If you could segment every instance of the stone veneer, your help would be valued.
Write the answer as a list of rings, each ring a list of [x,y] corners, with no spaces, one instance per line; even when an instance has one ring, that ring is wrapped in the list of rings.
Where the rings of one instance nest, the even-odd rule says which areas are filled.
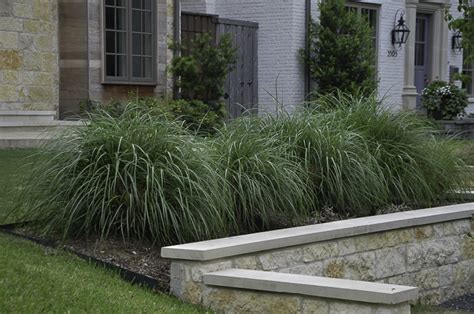
[[[0,0],[0,110],[57,110],[58,104],[58,87],[59,83],[58,62],[58,33],[57,0]]]
[[[220,288],[207,288],[204,293],[202,303],[206,307],[213,309],[220,313],[284,313],[325,314],[360,313],[368,314],[372,313],[397,314],[405,314],[410,313],[410,305],[406,302],[399,304],[392,305],[374,304],[313,297],[306,297],[298,295],[257,292],[250,291]]]
[[[171,292],[177,296],[192,303],[208,306],[227,300],[230,294],[236,294],[245,306],[264,306],[275,302],[276,307],[290,306],[299,298],[294,296],[278,295],[236,290],[216,289],[203,284],[203,274],[230,269],[247,269],[348,279],[419,287],[419,302],[425,304],[438,304],[446,300],[474,292],[474,247],[472,211],[474,203],[435,209],[440,215],[445,215],[460,208],[469,208],[468,215],[463,218],[443,217],[434,222],[422,223],[414,222],[418,211],[389,215],[368,218],[371,222],[367,224],[366,231],[376,224],[384,225],[383,220],[391,221],[392,217],[407,217],[406,222],[409,227],[396,227],[403,225],[398,218],[393,220],[393,228],[374,226],[374,230],[378,228],[384,228],[382,232],[363,231],[363,220],[352,220],[336,223],[338,226],[349,226],[355,236],[335,237],[324,242],[316,241],[302,245],[285,247],[264,251],[254,237],[246,243],[237,242],[234,249],[225,248],[225,257],[213,259],[211,255],[186,259],[185,255],[192,256],[195,247],[201,247],[212,254],[223,249],[213,241],[192,244],[194,247],[177,246],[175,250],[182,252],[183,256],[175,255],[171,265]],[[262,232],[262,239],[267,233],[270,238],[266,244],[276,246],[277,241],[283,242],[283,236]],[[320,232],[313,226],[324,238],[331,231],[322,224]],[[288,236],[301,239],[295,228],[295,232],[284,231]],[[254,252],[238,256],[243,246]],[[162,254],[171,258],[174,253],[164,248]],[[423,210],[424,221],[430,221],[426,213],[430,210]],[[326,305],[337,300],[325,300]],[[240,237],[227,239],[231,242]],[[289,297],[289,303],[282,301]],[[338,231],[343,231],[342,227],[337,227]],[[320,236],[315,234],[314,239]]]

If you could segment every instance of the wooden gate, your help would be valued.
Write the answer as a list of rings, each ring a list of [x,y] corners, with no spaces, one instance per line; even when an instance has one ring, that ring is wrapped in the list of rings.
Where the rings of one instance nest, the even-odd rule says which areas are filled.
[[[233,71],[229,71],[224,89],[225,95],[226,108],[231,120],[245,113],[257,113],[258,109],[258,29],[258,23],[220,18],[215,15],[199,14],[182,12],[181,32],[183,47],[190,47],[192,41],[198,34],[208,32],[218,42],[222,35],[228,33],[232,35],[234,46],[237,50],[237,62]],[[187,54],[189,48],[184,48],[182,54]]]

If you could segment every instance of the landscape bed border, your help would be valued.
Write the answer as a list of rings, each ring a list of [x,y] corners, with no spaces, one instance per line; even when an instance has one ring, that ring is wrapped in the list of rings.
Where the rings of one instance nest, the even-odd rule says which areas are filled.
[[[70,247],[68,247],[57,245],[55,241],[35,237],[20,233],[15,231],[18,227],[22,227],[32,222],[19,222],[21,223],[16,223],[0,225],[0,232],[25,240],[33,242],[43,247],[56,249],[60,249],[72,254],[85,261],[115,272],[124,280],[132,284],[147,288],[153,290],[157,290],[163,293],[166,293],[161,287],[158,281],[150,276],[144,275],[122,267],[109,262],[104,261],[97,258],[77,251]]]

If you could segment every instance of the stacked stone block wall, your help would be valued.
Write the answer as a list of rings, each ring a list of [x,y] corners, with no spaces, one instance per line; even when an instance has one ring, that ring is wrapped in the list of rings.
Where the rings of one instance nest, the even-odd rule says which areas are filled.
[[[406,302],[394,305],[372,304],[367,303],[321,298],[302,296],[294,294],[285,294],[269,293],[231,289],[219,288],[206,288],[203,295],[202,304],[206,307],[213,309],[218,313],[273,313],[331,314],[356,313],[366,313],[405,314],[410,313],[410,305]]]
[[[58,66],[58,33],[57,0],[0,0],[0,110],[57,110],[58,106],[59,75]]]
[[[257,270],[357,280],[420,287],[420,302],[426,304],[437,304],[450,299],[474,292],[474,240],[473,235],[474,221],[470,219],[460,220],[375,233],[292,247],[246,255],[232,257],[206,262],[183,261],[173,260],[171,270],[171,290],[175,295],[192,303],[210,305],[211,302],[217,302],[230,292],[223,291],[217,292],[217,301],[210,301],[209,294],[213,291],[203,283],[203,274],[232,268]]]

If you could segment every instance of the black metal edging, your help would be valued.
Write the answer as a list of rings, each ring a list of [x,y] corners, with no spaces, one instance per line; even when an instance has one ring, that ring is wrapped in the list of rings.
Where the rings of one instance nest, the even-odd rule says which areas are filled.
[[[15,232],[15,229],[19,226],[23,226],[28,223],[14,223],[12,224],[0,225],[0,232],[33,242],[42,246],[45,247],[64,250],[75,255],[81,259],[87,261],[96,265],[119,273],[121,278],[133,284],[148,288],[154,290],[159,290],[164,292],[157,280],[151,277],[144,275],[135,272],[121,267],[108,262],[103,261],[96,258],[79,252],[67,246],[61,247],[57,245],[54,241],[33,237]]]

